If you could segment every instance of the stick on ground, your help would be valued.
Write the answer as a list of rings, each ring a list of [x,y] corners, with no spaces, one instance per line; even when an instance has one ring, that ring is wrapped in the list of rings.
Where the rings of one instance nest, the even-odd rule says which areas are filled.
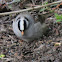
[[[41,5],[31,8],[33,7],[21,10],[15,11],[10,12],[0,13],[0,15],[7,15],[11,14],[18,13],[31,10],[36,9],[43,7],[49,6],[54,4],[61,3],[62,1],[58,1],[56,2],[50,3],[46,5]]]

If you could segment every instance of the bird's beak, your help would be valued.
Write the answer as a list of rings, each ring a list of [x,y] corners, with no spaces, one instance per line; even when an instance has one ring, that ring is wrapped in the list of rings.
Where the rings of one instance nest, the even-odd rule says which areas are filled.
[[[24,35],[24,31],[21,31],[22,37]]]

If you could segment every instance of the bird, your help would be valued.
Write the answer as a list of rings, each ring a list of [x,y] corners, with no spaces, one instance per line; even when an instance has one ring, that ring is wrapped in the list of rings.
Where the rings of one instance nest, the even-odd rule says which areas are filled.
[[[23,13],[18,14],[13,22],[13,26],[12,24],[13,28],[13,30],[16,36],[22,40],[27,42],[34,41],[34,40],[39,38],[43,36],[43,34],[47,31],[48,27],[47,24],[44,23],[45,19],[45,17],[41,16],[39,16],[39,18],[40,20],[35,21],[34,17],[32,16],[33,15],[27,12],[26,14],[25,12]]]

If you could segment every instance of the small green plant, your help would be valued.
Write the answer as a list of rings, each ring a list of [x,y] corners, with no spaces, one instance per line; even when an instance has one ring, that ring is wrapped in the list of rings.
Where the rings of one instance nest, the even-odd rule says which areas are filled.
[[[56,22],[58,22],[62,21],[62,15],[57,15],[59,14],[55,13],[55,18],[57,19]]]
[[[44,5],[48,4],[47,0],[46,2],[45,0]]]
[[[44,7],[40,9],[39,12],[42,12],[48,9],[48,7]],[[46,1],[42,4],[45,5],[49,3]]]
[[[5,57],[5,55],[3,54],[1,54],[0,57],[1,58]]]
[[[40,12],[44,11],[48,8],[43,8],[39,10],[41,11]]]
[[[52,4],[54,5],[50,5],[50,8],[56,7],[58,4]]]

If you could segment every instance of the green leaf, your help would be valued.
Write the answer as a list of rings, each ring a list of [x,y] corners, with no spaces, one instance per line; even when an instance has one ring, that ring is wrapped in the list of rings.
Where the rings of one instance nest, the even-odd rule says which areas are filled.
[[[15,2],[19,2],[21,0],[12,0]]]
[[[9,8],[12,8],[12,5],[8,5]]]
[[[44,5],[49,3],[46,1],[45,0]]]
[[[40,8],[40,12],[41,12],[47,9],[45,8],[41,9]]]
[[[61,22],[62,20],[56,20],[56,22]]]
[[[8,6],[9,5],[13,3],[20,2],[20,0],[12,0],[11,2],[7,2]]]
[[[50,5],[50,7],[54,7],[58,5],[59,4],[52,4],[54,5]]]
[[[58,21],[58,19],[62,20],[62,15],[57,15],[59,14],[55,13],[55,16]]]
[[[5,55],[3,54],[1,54],[0,57],[1,58],[5,57]]]

